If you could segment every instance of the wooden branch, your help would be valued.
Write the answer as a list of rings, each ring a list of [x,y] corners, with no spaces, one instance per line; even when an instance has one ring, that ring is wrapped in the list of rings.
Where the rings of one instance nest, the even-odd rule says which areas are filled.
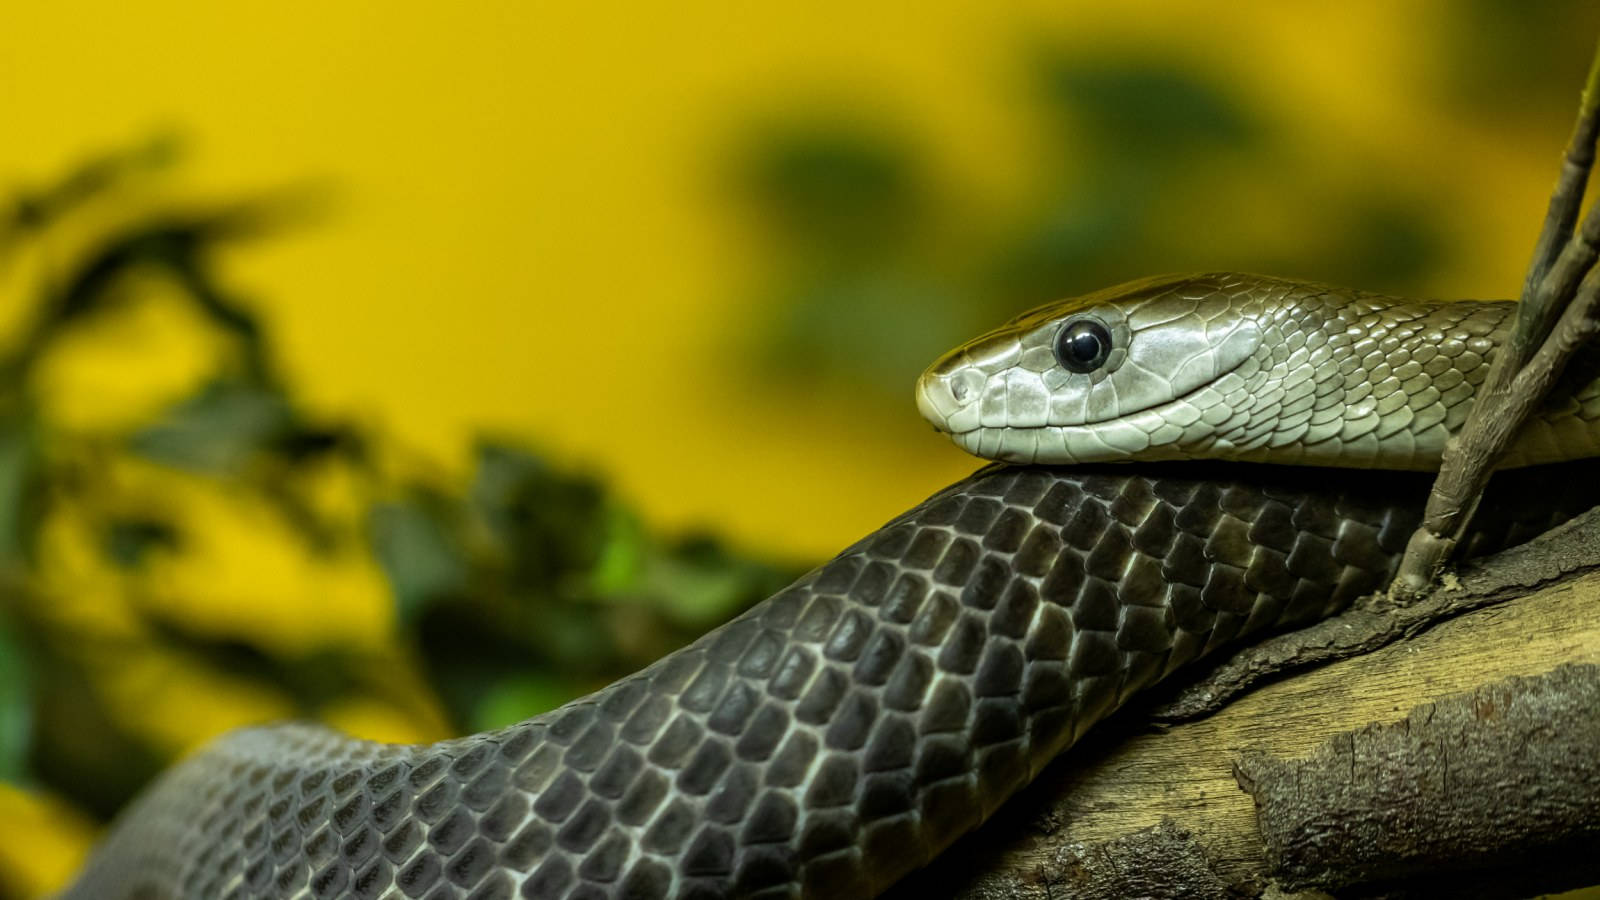
[[[1563,665],[1540,677],[1515,677],[1413,709],[1404,720],[1337,735],[1302,761],[1279,759],[1258,751],[1246,751],[1234,769],[1239,783],[1254,798],[1269,869],[1286,889],[1364,886],[1366,892],[1428,889],[1454,897],[1523,894],[1600,881],[1600,771],[1600,665]]]
[[[1285,643],[1280,653],[1294,663],[1243,681],[1255,687],[1207,718],[1152,729],[1150,711],[1182,699],[1184,691],[1117,715],[1057,761],[985,826],[886,896],[896,900],[927,896],[1035,900],[1141,896],[1222,898],[1289,897],[1277,880],[1250,796],[1237,785],[1232,771],[1248,751],[1275,759],[1303,759],[1331,739],[1375,723],[1401,722],[1412,709],[1513,676],[1540,676],[1566,663],[1600,665],[1600,559],[1600,516],[1591,515],[1547,538],[1463,573],[1463,582],[1425,616],[1409,606],[1402,639],[1317,668],[1303,668]],[[1529,871],[1500,869],[1473,877],[1483,897],[1511,897],[1581,885],[1585,874],[1540,868],[1565,882],[1533,885]],[[1325,656],[1330,636],[1341,630],[1372,634],[1371,620],[1390,615],[1368,607],[1319,626],[1321,637],[1301,644]],[[1251,649],[1190,687],[1200,693],[1217,688],[1217,671],[1251,671],[1263,656]],[[1589,834],[1586,859],[1600,857],[1599,822]],[[1545,722],[1547,739],[1556,741],[1570,720]]]
[[[1597,46],[1580,100],[1579,114],[1564,154],[1561,168],[1519,298],[1518,318],[1511,336],[1510,351],[1488,380],[1488,386],[1501,391],[1508,385],[1509,376],[1524,364],[1547,332],[1551,321],[1549,297],[1571,291],[1571,286],[1587,267],[1579,257],[1584,247],[1593,248],[1594,240],[1585,241],[1579,248],[1569,246],[1594,161],[1596,140],[1600,135],[1600,46]],[[1547,289],[1546,276],[1559,260],[1566,264],[1565,271]],[[1544,302],[1539,302],[1541,291],[1545,291]]]
[[[1600,48],[1598,44],[1581,98],[1578,116],[1524,283],[1512,330],[1496,357],[1460,432],[1447,443],[1421,525],[1412,536],[1390,594],[1401,600],[1414,599],[1437,576],[1471,518],[1489,477],[1533,409],[1541,403],[1577,347],[1592,335],[1600,289],[1593,281],[1595,262],[1600,256],[1600,208],[1594,208],[1574,234],[1600,132]]]
[[[1600,326],[1600,269],[1590,269],[1553,330],[1526,365],[1518,370],[1507,391],[1480,393],[1461,433],[1447,445],[1441,470],[1431,490],[1422,525],[1411,537],[1396,580],[1394,595],[1401,600],[1412,599],[1431,583],[1466,527],[1497,460],[1504,454],[1532,410],[1542,402],[1577,348],[1592,340]],[[1600,238],[1600,206],[1589,216]]]

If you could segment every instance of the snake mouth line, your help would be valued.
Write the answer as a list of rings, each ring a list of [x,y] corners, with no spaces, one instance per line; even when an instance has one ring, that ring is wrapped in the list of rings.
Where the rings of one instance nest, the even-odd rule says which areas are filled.
[[[1167,400],[1124,413],[1111,418],[1073,424],[1013,425],[1009,424],[994,426],[979,425],[959,431],[951,430],[946,423],[934,423],[935,430],[946,433],[964,449],[982,456],[988,455],[977,450],[978,443],[985,434],[991,433],[1016,432],[1021,433],[1054,430],[1065,432],[1071,429],[1080,429],[1086,432],[1141,414],[1152,413],[1159,415],[1161,411],[1189,400],[1213,387],[1218,380],[1236,371],[1250,358],[1248,354],[1233,365],[1192,389]]]

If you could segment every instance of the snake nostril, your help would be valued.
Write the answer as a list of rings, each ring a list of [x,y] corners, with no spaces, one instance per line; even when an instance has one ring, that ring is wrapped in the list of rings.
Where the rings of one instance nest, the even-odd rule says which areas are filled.
[[[915,392],[919,409],[925,418],[943,430],[964,430],[976,424],[965,424],[964,416],[970,416],[982,394],[985,381],[982,373],[970,370],[950,372],[936,370],[924,373],[917,383]]]

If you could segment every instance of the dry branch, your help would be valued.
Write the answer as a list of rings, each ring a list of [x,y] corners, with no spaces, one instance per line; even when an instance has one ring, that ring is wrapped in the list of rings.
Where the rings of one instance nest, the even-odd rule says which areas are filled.
[[[1282,760],[1257,751],[1246,752],[1235,768],[1239,784],[1254,798],[1269,868],[1286,888],[1373,885],[1383,892],[1430,890],[1462,898],[1600,882],[1600,793],[1600,665],[1563,665],[1540,677],[1515,677],[1413,709],[1403,721],[1343,733],[1322,745],[1306,760]],[[1514,883],[1493,885],[1497,875]]]
[[[1600,208],[1592,208],[1581,226],[1574,231],[1600,135],[1600,48],[1598,44],[1580,101],[1577,120],[1523,286],[1512,330],[1494,361],[1462,430],[1447,443],[1422,524],[1411,537],[1392,592],[1399,599],[1414,599],[1436,577],[1469,522],[1494,467],[1508,449],[1532,410],[1544,400],[1576,348],[1592,339],[1600,323],[1600,276],[1594,266],[1600,255]]]

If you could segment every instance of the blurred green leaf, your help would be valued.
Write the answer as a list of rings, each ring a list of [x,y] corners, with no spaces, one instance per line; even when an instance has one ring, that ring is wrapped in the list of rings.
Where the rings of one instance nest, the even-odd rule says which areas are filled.
[[[452,539],[448,528],[436,515],[422,508],[419,504],[384,503],[371,510],[370,525],[373,552],[388,577],[402,622],[413,623],[428,603],[464,590],[470,570]]]
[[[25,236],[44,229],[80,208],[88,201],[102,196],[141,174],[147,174],[170,165],[179,155],[179,144],[170,134],[160,134],[144,143],[91,158],[70,171],[58,181],[41,189],[17,191],[10,218],[0,218],[0,261],[11,245]]]
[[[834,255],[854,256],[879,252],[909,233],[925,200],[926,188],[917,177],[912,152],[890,132],[840,121],[800,121],[764,130],[749,144],[744,161],[735,167],[744,173],[745,189],[756,209],[779,233],[810,248]]]
[[[29,432],[17,421],[0,423],[0,570],[20,564],[30,553],[42,504],[34,489],[37,476],[36,455]]]
[[[278,392],[232,381],[220,380],[208,383],[201,391],[172,410],[159,422],[136,433],[130,440],[130,447],[135,452],[153,460],[177,467],[213,474],[236,474],[257,453],[291,431],[292,420],[287,401]]]
[[[0,619],[0,781],[18,781],[28,774],[27,761],[33,724],[33,680],[28,658],[22,645],[15,633]]]
[[[1480,110],[1486,116],[1558,117],[1554,121],[1566,121],[1578,98],[1569,90],[1549,91],[1549,85],[1581,86],[1600,26],[1600,6],[1590,0],[1544,0],[1535,4],[1518,0],[1459,0],[1449,6],[1454,15],[1440,17],[1444,65],[1440,66],[1447,98],[1465,107]]]
[[[502,544],[511,585],[519,592],[540,594],[569,589],[568,577],[589,571],[602,555],[608,528],[608,515],[603,488],[589,477],[557,473],[531,453],[505,444],[485,441],[478,446],[476,477],[469,493],[472,507]]]
[[[112,562],[123,568],[134,568],[142,564],[150,552],[157,549],[176,550],[180,545],[179,534],[170,522],[152,518],[118,518],[108,524],[104,532],[102,545],[106,555]]]
[[[475,731],[497,729],[560,706],[581,690],[580,686],[558,676],[527,674],[508,678],[491,686],[478,701],[466,727]]]
[[[1124,281],[1140,270],[1140,256],[1150,251],[1147,233],[1153,213],[1150,182],[1140,178],[1124,178],[1114,167],[1093,182],[1064,193],[1016,230],[996,250],[986,278],[995,286],[989,295],[993,315],[1003,315],[1081,290]]]
[[[48,340],[62,327],[102,309],[109,302],[123,299],[123,295],[110,289],[127,273],[147,266],[179,272],[192,271],[195,255],[203,252],[223,231],[219,222],[203,217],[182,217],[167,221],[141,223],[110,238],[76,268],[70,277],[40,305],[40,315],[32,341]]]
[[[1088,139],[1095,148],[1130,166],[1146,166],[1151,158],[1180,158],[1202,146],[1245,147],[1263,136],[1264,127],[1230,91],[1207,74],[1166,60],[1088,59],[1060,52],[1045,52],[1038,56],[1039,78],[1047,104],[1054,108],[1059,127],[1076,136]]]
[[[809,277],[799,276],[781,290],[773,318],[764,364],[775,380],[793,380],[813,387],[820,378],[831,376],[846,380],[857,389],[867,384],[902,403],[906,388],[927,363],[931,349],[947,345],[973,326],[970,313],[978,303],[963,304],[950,287],[887,265],[816,272]]]
[[[542,679],[548,684],[588,685],[624,673],[632,662],[620,653],[609,620],[591,607],[547,603],[528,610],[535,614],[519,618],[512,614],[529,607],[497,593],[454,597],[424,606],[411,629],[427,666],[430,682],[461,727],[475,720],[484,699],[506,681],[524,677]],[[576,695],[569,692],[561,701]]]
[[[652,562],[646,577],[646,584],[651,596],[657,598],[665,613],[676,622],[692,629],[723,621],[741,609],[746,597],[748,581],[744,574],[736,570],[709,565],[699,565],[680,559],[665,557]]]
[[[129,731],[108,704],[106,693],[97,686],[87,668],[58,653],[43,651],[30,654],[31,674],[37,697],[28,763],[30,775],[56,789],[77,806],[103,818],[109,817],[166,764],[141,735]]]
[[[644,569],[648,550],[649,537],[638,517],[619,505],[611,504],[607,508],[605,536],[599,558],[595,561],[591,581],[592,590],[601,594],[610,594],[627,590],[637,583]]]
[[[1352,226],[1337,235],[1339,242],[1326,255],[1337,272],[1307,271],[1306,263],[1282,265],[1281,271],[1300,273],[1303,277],[1362,285],[1374,290],[1402,293],[1423,281],[1427,275],[1442,268],[1451,254],[1447,236],[1436,223],[1423,213],[1421,204],[1408,204],[1394,197],[1371,197],[1352,211]]]
[[[468,499],[501,540],[513,541],[523,525],[520,511],[516,509],[515,497],[528,490],[529,485],[551,476],[543,460],[519,448],[495,441],[479,442],[476,454],[476,468]]]
[[[643,581],[644,587],[667,616],[692,636],[726,620],[791,581],[798,573],[746,560],[734,555],[721,542],[702,534],[680,540],[650,560]]]

